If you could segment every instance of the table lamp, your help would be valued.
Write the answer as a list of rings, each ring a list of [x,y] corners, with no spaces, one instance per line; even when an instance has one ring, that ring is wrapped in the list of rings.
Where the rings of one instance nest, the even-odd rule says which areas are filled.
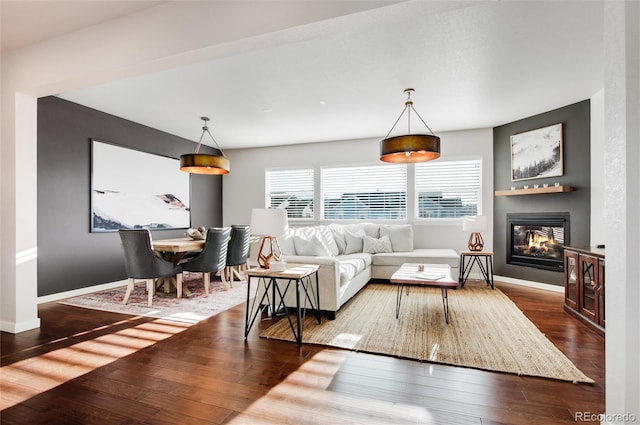
[[[251,235],[263,236],[258,254],[258,263],[261,268],[269,268],[269,263],[279,261],[281,253],[277,237],[283,235],[288,229],[288,217],[286,209],[282,208],[253,208],[251,218]]]
[[[487,230],[488,226],[488,221],[486,216],[465,216],[464,219],[462,229],[464,231],[468,231],[472,232],[469,238],[468,243],[468,247],[470,251],[482,251],[484,246],[484,242],[480,232]]]

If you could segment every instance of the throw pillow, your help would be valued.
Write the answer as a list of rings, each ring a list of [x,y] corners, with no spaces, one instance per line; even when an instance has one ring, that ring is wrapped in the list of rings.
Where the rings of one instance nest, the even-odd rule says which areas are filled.
[[[414,246],[413,239],[414,239],[413,228],[410,224],[405,225],[381,225],[380,230],[380,235],[383,236],[388,235],[390,240],[393,252],[409,252],[414,250]]]
[[[297,255],[304,256],[312,256],[331,257],[333,256],[326,248],[317,235],[315,235],[308,239],[305,239],[299,236],[295,236],[293,237],[295,248]]]
[[[322,225],[315,227],[315,232],[324,246],[330,253],[332,257],[339,255],[340,251],[330,227]]]
[[[336,224],[332,223],[329,226],[333,235],[336,244],[338,248],[338,255],[345,254],[346,245],[346,241],[344,231],[341,225]]]
[[[363,239],[365,236],[364,231],[360,231],[355,233],[352,233],[348,231],[345,231],[345,242],[346,240],[345,254],[362,253],[363,251]]]
[[[363,252],[372,254],[379,253],[388,253],[392,252],[391,242],[389,236],[385,235],[378,239],[365,235],[363,239]]]

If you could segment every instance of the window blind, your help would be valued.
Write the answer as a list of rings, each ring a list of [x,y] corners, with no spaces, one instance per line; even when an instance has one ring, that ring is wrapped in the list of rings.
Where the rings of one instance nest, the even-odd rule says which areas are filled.
[[[335,167],[322,167],[321,175],[322,219],[328,220],[345,219],[359,220],[366,219],[406,219],[407,165],[390,164],[390,165],[353,166]]]
[[[278,207],[285,208],[288,213],[288,217],[292,219],[298,218],[311,219],[314,217],[314,172],[313,168],[306,168],[304,169],[274,170],[266,170],[266,189],[267,197],[266,204],[270,207]]]
[[[439,159],[438,161],[415,164],[415,187],[417,211],[418,218],[453,218],[480,214],[479,207],[481,192],[481,160],[448,160]]]

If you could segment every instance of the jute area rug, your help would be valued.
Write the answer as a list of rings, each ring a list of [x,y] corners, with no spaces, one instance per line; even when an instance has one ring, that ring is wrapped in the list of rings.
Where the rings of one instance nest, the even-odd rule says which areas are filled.
[[[382,354],[423,361],[574,382],[589,383],[595,382],[583,373],[535,327],[507,296],[498,289],[467,285],[464,289],[449,290],[450,324],[445,324],[440,288],[411,287],[409,296],[403,295],[399,319],[395,318],[396,302],[396,284],[369,284],[340,309],[335,320],[331,321],[323,317],[321,324],[317,324],[315,316],[309,312],[303,325],[303,343],[324,345],[371,353]],[[281,320],[262,332],[260,337],[294,341],[289,324],[286,320]]]
[[[135,285],[127,305],[122,304],[127,285],[111,289],[74,297],[58,301],[61,304],[138,316],[144,316],[189,323],[195,323],[217,314],[246,301],[247,293],[246,282],[234,282],[233,287],[226,290],[220,280],[212,280],[208,298],[204,292],[202,273],[192,273],[186,276],[182,287],[188,289],[179,300],[174,293],[166,294],[160,291],[155,294],[152,307],[147,306],[147,296],[144,282]]]

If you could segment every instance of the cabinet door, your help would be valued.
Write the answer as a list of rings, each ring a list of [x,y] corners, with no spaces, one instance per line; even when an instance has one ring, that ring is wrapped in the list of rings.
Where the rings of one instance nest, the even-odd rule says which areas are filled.
[[[579,263],[581,281],[580,290],[580,303],[579,301],[580,313],[582,314],[587,318],[597,323],[598,305],[598,296],[597,292],[598,282],[597,274],[598,270],[598,259],[594,257],[586,256],[581,255]]]
[[[605,327],[605,261],[602,259],[599,260],[598,275],[598,323],[603,327]]]
[[[565,250],[565,263],[564,267],[565,279],[565,304],[569,307],[577,311],[578,310],[579,290],[579,280],[578,259],[578,254],[576,253]]]

